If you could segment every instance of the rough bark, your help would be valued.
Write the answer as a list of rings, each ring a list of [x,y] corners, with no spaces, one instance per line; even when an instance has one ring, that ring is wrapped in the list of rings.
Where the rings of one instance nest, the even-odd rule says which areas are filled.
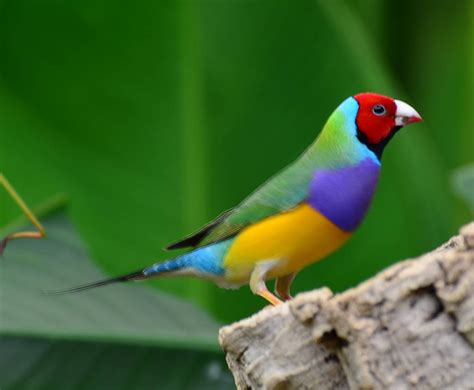
[[[358,286],[340,294],[334,294],[326,288],[300,294],[293,301],[274,307],[268,307],[251,317],[222,328],[219,335],[220,343],[226,353],[226,359],[239,389],[474,389],[474,222],[461,229],[461,233],[439,248],[418,258],[404,261],[394,265]]]

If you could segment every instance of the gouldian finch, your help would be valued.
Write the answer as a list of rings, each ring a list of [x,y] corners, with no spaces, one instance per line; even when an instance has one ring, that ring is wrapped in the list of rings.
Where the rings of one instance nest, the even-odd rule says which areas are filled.
[[[361,93],[345,99],[331,115],[317,138],[297,160],[266,182],[236,207],[225,212],[196,232],[168,246],[167,249],[190,248],[189,252],[129,274],[57,292],[59,293],[78,291],[119,282],[171,276],[191,276],[207,279],[225,288],[235,288],[249,283],[251,291],[275,305],[291,298],[290,286],[297,272],[309,265],[327,256],[346,242],[364,218],[373,197],[380,174],[382,154],[386,145],[398,130],[404,126],[422,120],[421,116],[407,103],[374,93]],[[276,279],[275,295],[267,289],[266,282],[270,279]]]

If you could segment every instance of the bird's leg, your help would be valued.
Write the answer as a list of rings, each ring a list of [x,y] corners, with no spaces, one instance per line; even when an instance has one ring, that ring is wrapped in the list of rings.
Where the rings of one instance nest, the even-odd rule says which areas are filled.
[[[250,282],[250,287],[252,292],[257,295],[261,296],[273,305],[277,305],[283,302],[268,290],[265,283],[265,279],[269,271],[277,265],[279,261],[275,260],[270,260],[268,261],[261,261],[257,263],[251,275]]]
[[[30,222],[36,227],[37,231],[28,231],[16,232],[11,234],[0,240],[0,255],[2,254],[8,242],[15,239],[24,238],[34,238],[38,239],[44,237],[46,234],[44,228],[20,196],[15,190],[5,177],[4,175],[0,173],[0,186],[3,186],[14,201],[19,207],[23,212]]]
[[[296,274],[297,273],[292,273],[281,277],[277,278],[275,284],[275,293],[281,298],[285,301],[290,300],[293,298],[290,293],[290,287],[294,278]]]

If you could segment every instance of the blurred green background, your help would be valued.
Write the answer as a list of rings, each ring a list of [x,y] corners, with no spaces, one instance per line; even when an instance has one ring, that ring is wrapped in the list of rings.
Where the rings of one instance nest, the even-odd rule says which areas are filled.
[[[69,194],[68,214],[97,267],[109,276],[129,272],[171,255],[160,249],[239,202],[260,183],[297,157],[318,134],[329,114],[345,97],[363,91],[375,91],[405,100],[423,115],[425,122],[402,131],[385,151],[381,183],[367,220],[346,246],[327,260],[309,267],[296,278],[293,293],[326,285],[338,292],[352,286],[398,260],[417,255],[442,243],[472,217],[467,206],[450,188],[452,171],[474,161],[474,1],[424,0],[291,1],[287,0],[127,1],[0,0],[0,168],[33,208],[59,193]],[[147,282],[158,294],[171,293],[191,301],[222,323],[234,321],[255,312],[266,304],[244,287],[237,291],[224,291],[206,282],[186,279]],[[0,189],[0,227],[20,214],[4,192]],[[10,383],[11,388],[27,388],[24,380]],[[50,260],[62,267],[52,248]],[[78,272],[72,284],[85,281]],[[127,388],[142,388],[130,379]],[[192,328],[193,318],[182,317]],[[170,388],[194,386],[170,384]]]

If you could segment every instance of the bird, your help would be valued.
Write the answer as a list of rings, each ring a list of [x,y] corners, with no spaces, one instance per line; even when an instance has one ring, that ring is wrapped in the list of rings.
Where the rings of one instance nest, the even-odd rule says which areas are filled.
[[[375,192],[381,169],[381,158],[386,145],[403,126],[422,121],[420,114],[407,103],[377,93],[366,92],[353,95],[344,100],[329,117],[322,130],[311,145],[292,163],[267,181],[235,207],[223,213],[194,233],[168,246],[167,250],[188,248],[187,252],[131,273],[51,293],[58,294],[77,292],[114,283],[175,276],[191,276],[209,280],[224,288],[236,288],[249,284],[251,291],[273,305],[292,299],[290,288],[296,274],[305,267],[326,257],[344,244],[363,221]],[[267,288],[266,281],[275,279],[275,294]]]

